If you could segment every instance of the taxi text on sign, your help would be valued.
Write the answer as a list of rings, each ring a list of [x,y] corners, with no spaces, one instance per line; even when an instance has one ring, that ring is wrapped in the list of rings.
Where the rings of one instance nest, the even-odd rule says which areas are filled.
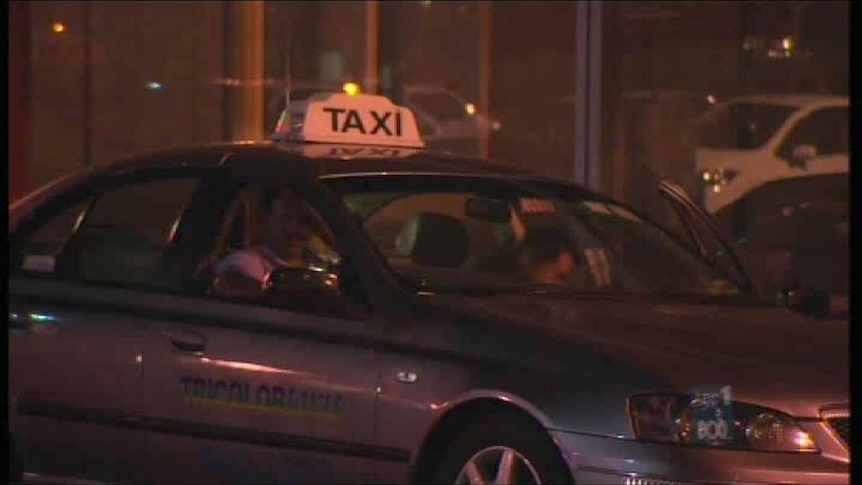
[[[301,135],[304,141],[315,142],[419,148],[424,146],[418,131],[413,114],[410,110],[394,104],[386,97],[374,95],[351,96],[340,93],[320,93],[308,99]]]

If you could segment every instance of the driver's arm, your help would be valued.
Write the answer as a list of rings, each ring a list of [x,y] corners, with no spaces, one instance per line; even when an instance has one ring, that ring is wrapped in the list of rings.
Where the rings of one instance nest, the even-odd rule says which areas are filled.
[[[265,292],[263,287],[268,271],[259,256],[250,250],[245,249],[233,253],[216,265],[214,272],[215,275],[211,285],[212,293],[216,296],[246,298],[261,298]]]
[[[258,299],[263,297],[265,293],[263,286],[263,282],[257,280],[237,271],[230,270],[216,276],[213,281],[211,286],[212,292],[215,296],[229,298]]]

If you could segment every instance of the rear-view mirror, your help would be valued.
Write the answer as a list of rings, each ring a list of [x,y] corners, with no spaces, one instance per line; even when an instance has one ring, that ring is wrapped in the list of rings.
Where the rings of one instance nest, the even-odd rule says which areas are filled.
[[[466,201],[465,208],[465,214],[470,217],[490,222],[506,224],[510,222],[511,216],[510,206],[505,202],[493,199],[479,198],[471,198]]]

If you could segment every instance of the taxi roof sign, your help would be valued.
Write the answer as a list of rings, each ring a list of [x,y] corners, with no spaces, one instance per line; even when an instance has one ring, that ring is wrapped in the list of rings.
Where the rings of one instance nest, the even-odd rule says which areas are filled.
[[[384,96],[364,94],[351,96],[346,93],[316,93],[304,101],[290,103],[283,113],[276,128],[275,139],[305,142],[415,148],[424,148],[424,143],[420,136],[413,113],[407,108],[396,105]]]

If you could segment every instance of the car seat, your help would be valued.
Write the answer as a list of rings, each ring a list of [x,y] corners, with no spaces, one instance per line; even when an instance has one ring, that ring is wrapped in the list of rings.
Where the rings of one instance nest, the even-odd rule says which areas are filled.
[[[469,239],[466,229],[461,221],[454,217],[445,214],[432,212],[419,212],[407,221],[396,239],[396,252],[402,256],[409,256],[414,264],[429,266],[453,268],[463,265],[468,253]]]

